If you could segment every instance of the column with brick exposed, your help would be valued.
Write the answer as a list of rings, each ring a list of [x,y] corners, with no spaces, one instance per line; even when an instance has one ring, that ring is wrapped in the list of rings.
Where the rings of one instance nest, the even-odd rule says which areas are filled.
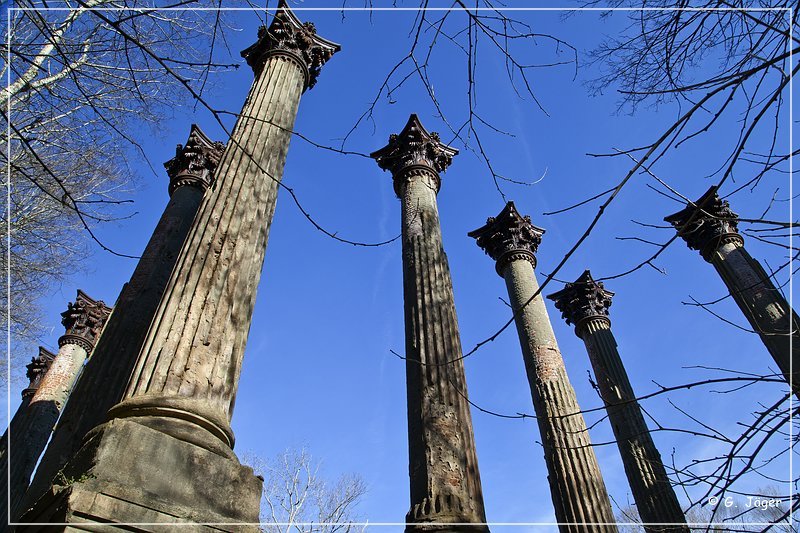
[[[669,216],[664,219],[673,225],[690,248],[699,251],[703,258],[714,266],[735,301],[754,330],[759,335],[787,382],[791,383],[794,394],[800,397],[800,320],[759,262],[752,257],[744,247],[744,240],[737,228],[738,215],[731,210],[728,202],[718,196],[716,186],[712,186],[702,197],[682,210]]]
[[[301,23],[282,1],[269,27],[260,28],[257,42],[241,53],[255,72],[255,80],[217,168],[214,185],[204,199],[180,253],[148,331],[121,402],[110,409],[107,422],[91,431],[64,471],[70,478],[82,480],[60,490],[70,493],[58,510],[67,521],[158,523],[215,523],[195,526],[197,531],[257,531],[262,481],[235,458],[230,421],[278,189],[301,95],[314,85],[323,65],[340,47],[318,36],[312,23]],[[139,526],[145,530],[164,531],[156,526]]]
[[[75,301],[70,303],[67,310],[61,314],[66,333],[58,339],[59,350],[40,379],[24,410],[24,423],[20,426],[11,425],[8,455],[10,466],[8,476],[11,482],[1,484],[0,497],[4,503],[10,494],[10,515],[13,519],[17,514],[37,462],[49,439],[62,408],[67,401],[84,364],[91,353],[98,337],[111,311],[102,301],[96,301],[78,289]],[[34,385],[34,380],[25,392],[29,393]],[[40,354],[46,361],[48,351]],[[5,461],[2,470],[6,469]]]
[[[449,166],[457,150],[443,144],[435,133],[428,133],[414,114],[400,133],[391,135],[387,146],[371,154],[381,168],[392,173],[395,191],[401,202],[402,214],[402,235],[409,443],[409,463],[411,506],[406,518],[406,532],[438,531],[443,532],[472,531],[489,531],[485,525],[468,526],[464,523],[485,523],[485,513],[467,394],[459,333],[449,268],[443,246],[436,198],[441,183],[439,174]]]
[[[536,253],[544,231],[532,224],[529,217],[520,215],[510,201],[497,217],[490,217],[485,225],[469,234],[488,255],[496,261],[496,271],[505,280],[518,331],[533,402],[542,441],[551,495],[560,532],[575,533],[618,531],[609,498],[574,390],[567,375],[564,364],[550,321],[535,275]]]
[[[225,146],[221,143],[211,141],[196,125],[192,125],[186,144],[177,146],[175,157],[164,164],[170,180],[168,187],[170,198],[154,231],[129,281],[122,289],[115,305],[115,311],[109,319],[60,419],[30,487],[27,501],[31,503],[49,487],[54,477],[80,447],[84,436],[93,428],[104,422],[108,410],[121,400],[149,327],[187,234],[191,226],[205,192],[213,182],[213,174]]]
[[[13,517],[8,514],[8,494],[12,495],[10,500],[16,502],[24,494],[28,479],[19,479],[19,474],[10,479],[8,473],[9,459],[9,434],[14,436],[15,453],[23,444],[32,422],[29,409],[31,400],[55,357],[51,352],[40,346],[38,356],[31,359],[31,363],[26,366],[26,374],[29,380],[29,385],[21,392],[21,402],[12,418],[8,428],[0,440],[0,479],[5,480],[4,487],[0,492],[0,505],[4,511],[0,517],[0,531],[2,531],[2,517],[6,517],[9,521],[13,521]]]
[[[621,456],[624,468],[638,512],[648,533],[670,532],[674,533],[689,532],[686,520],[659,453],[649,431],[617,348],[617,344],[610,328],[611,323],[608,317],[608,309],[611,304],[613,293],[606,290],[601,282],[595,282],[588,269],[575,282],[566,284],[564,289],[548,296],[562,313],[568,324],[575,324],[575,334],[585,343],[601,396],[604,402]]]

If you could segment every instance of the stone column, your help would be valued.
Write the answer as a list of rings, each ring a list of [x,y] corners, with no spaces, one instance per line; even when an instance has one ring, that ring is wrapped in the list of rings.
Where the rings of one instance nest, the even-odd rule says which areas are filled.
[[[713,265],[726,285],[732,297],[744,314],[753,329],[757,332],[795,394],[800,396],[800,320],[759,262],[752,258],[744,247],[744,241],[737,228],[737,214],[731,211],[728,202],[719,198],[716,186],[712,186],[698,201],[664,219],[673,225],[691,249],[698,250],[705,260]]]
[[[17,515],[36,464],[49,439],[62,408],[66,402],[85,363],[111,311],[102,301],[95,301],[79,289],[76,299],[61,316],[66,333],[58,339],[59,349],[43,376],[38,378],[38,384],[25,409],[24,427],[11,426],[9,454],[10,461],[9,484],[2,483],[0,498],[6,502],[6,490],[10,491],[10,511],[12,518]],[[42,364],[34,360],[34,371],[41,371]],[[40,352],[40,357],[47,359],[49,352]],[[24,393],[32,390],[30,386]]]
[[[392,171],[395,191],[402,203],[402,235],[409,443],[409,462],[411,507],[406,517],[406,532],[437,531],[489,531],[485,525],[465,526],[466,523],[485,523],[484,505],[475,449],[453,293],[448,263],[443,248],[436,197],[440,187],[439,173],[449,166],[457,150],[443,144],[436,133],[428,133],[414,114],[400,133],[391,135],[387,146],[371,154],[382,169]]]
[[[204,194],[213,181],[213,174],[225,147],[220,143],[212,142],[196,125],[192,125],[186,145],[177,145],[175,157],[165,163],[169,181],[170,199],[129,281],[122,289],[115,305],[115,311],[109,319],[88,363],[60,419],[30,487],[27,502],[31,504],[48,489],[55,475],[80,448],[83,438],[91,429],[104,422],[108,410],[121,400],[149,327],[187,234],[191,226]]]
[[[0,505],[4,510],[2,516],[10,522],[12,518],[8,512],[8,494],[12,495],[11,500],[16,503],[25,492],[29,478],[19,479],[19,470],[15,469],[15,476],[10,479],[8,470],[9,462],[9,432],[13,437],[14,458],[21,451],[31,427],[36,422],[30,416],[29,408],[31,400],[55,357],[56,356],[44,348],[39,346],[39,355],[31,359],[31,363],[26,366],[29,385],[21,393],[21,402],[10,422],[9,427],[3,435],[0,441],[0,480],[3,480],[3,488],[0,492]],[[4,530],[2,523],[3,518],[0,518],[0,531]]]
[[[301,95],[315,83],[322,66],[340,47],[316,35],[313,24],[300,22],[282,1],[268,28],[260,28],[257,43],[242,52],[256,78],[215,174],[216,182],[205,197],[182,248],[135,364],[122,401],[109,410],[108,422],[91,431],[77,455],[66,465],[65,474],[78,481],[63,489],[66,502],[55,510],[67,521],[155,523],[196,522],[215,523],[214,527],[196,524],[195,530],[257,530],[257,526],[240,524],[258,522],[262,481],[254,476],[251,469],[240,464],[234,453],[230,420],[277,193]],[[164,531],[156,526],[139,525],[140,529]],[[36,507],[49,505],[42,497]]]
[[[29,385],[21,393],[22,402],[18,411],[30,404],[30,401],[38,389],[44,377],[55,359],[56,355],[40,345],[38,356],[31,359],[31,361],[26,367],[26,376],[29,380]]]
[[[554,334],[535,275],[536,253],[544,231],[532,224],[529,217],[519,215],[513,203],[509,202],[497,217],[490,217],[486,225],[468,234],[496,263],[496,272],[505,279],[518,331],[535,411],[542,441],[551,494],[560,531],[573,533],[616,532],[615,520],[607,492],[572,385],[569,380]]]
[[[604,289],[603,284],[594,281],[588,269],[573,283],[567,283],[564,289],[548,296],[562,313],[568,324],[574,324],[576,335],[584,341],[620,452],[623,464],[639,514],[648,532],[689,532],[684,515],[666,472],[659,453],[653,441],[617,349],[617,344],[611,331],[608,311],[613,293]]]

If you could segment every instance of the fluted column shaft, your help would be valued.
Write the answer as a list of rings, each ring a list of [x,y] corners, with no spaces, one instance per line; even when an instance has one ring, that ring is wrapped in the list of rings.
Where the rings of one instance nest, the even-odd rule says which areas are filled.
[[[442,245],[436,198],[436,180],[427,172],[421,172],[406,183],[401,193],[403,225],[403,273],[405,309],[410,467],[412,507],[407,518],[408,522],[440,521],[445,522],[485,522],[482,494],[467,394],[453,293],[448,264]],[[413,526],[409,526],[406,531],[419,531]]]
[[[543,447],[551,494],[560,531],[572,533],[601,532],[616,532],[615,520],[604,482],[589,437],[588,431],[573,388],[566,373],[563,360],[541,295],[533,296],[539,289],[532,263],[524,259],[510,260],[500,271],[505,279],[517,327]]]
[[[712,185],[696,202],[689,202],[686,208],[663,219],[675,227],[690,249],[698,250],[702,257],[714,266],[737,304],[755,332],[759,335],[787,382],[792,384],[792,391],[800,399],[800,320],[760,264],[744,249],[744,240],[738,231],[738,215],[732,211],[727,200],[720,198],[717,187]]]
[[[30,408],[31,397],[23,400],[10,422],[9,427],[2,437],[2,453],[0,453],[0,475],[3,481],[3,487],[0,491],[0,505],[4,511],[0,520],[0,531],[7,531],[6,522],[13,522],[21,501],[24,497],[30,476],[35,464],[36,459],[29,459],[32,454],[29,450],[36,449],[35,443],[30,440],[40,441],[41,437],[36,435],[39,422],[33,417],[34,413]],[[9,501],[12,507],[7,508]],[[13,437],[9,443],[9,435]],[[56,419],[58,415],[57,409],[55,415]]]
[[[62,408],[69,397],[87,358],[92,351],[97,340],[111,311],[102,301],[95,301],[79,290],[76,299],[62,315],[62,323],[66,329],[65,334],[58,339],[59,350],[41,379],[27,406],[23,427],[11,427],[9,456],[10,460],[9,478],[10,502],[10,512],[12,519],[17,517],[21,510],[32,473],[41,454],[47,445]],[[0,497],[5,498],[5,484],[4,489],[0,489]]]
[[[256,518],[262,481],[235,457],[230,420],[277,194],[301,94],[314,83],[322,65],[340,47],[317,36],[313,24],[300,22],[282,0],[269,26],[259,28],[257,42],[242,53],[256,76],[215,172],[214,183],[203,198],[176,259],[120,397],[122,401],[109,409],[106,422],[92,429],[63,471],[81,480],[64,486],[53,486],[23,518],[59,517],[68,522],[125,522],[141,524],[146,530],[162,530],[146,524],[182,522],[195,523],[197,530],[251,531]],[[166,165],[169,171],[182,167],[181,158],[188,160],[188,175],[181,174],[171,188],[199,179],[191,171],[206,168],[202,154],[193,148]],[[215,527],[201,527],[199,522],[215,522]]]
[[[437,134],[427,132],[416,115],[412,115],[401,133],[391,135],[387,146],[371,154],[382,169],[391,171],[395,190],[401,202],[402,215],[402,243],[409,452],[409,467],[411,506],[406,518],[406,533],[427,531],[454,532],[460,531],[487,532],[483,498],[474,440],[451,277],[443,245],[436,197],[441,183],[439,173],[447,168],[458,151],[442,143]]]
[[[129,281],[122,289],[115,305],[115,311],[109,319],[88,363],[76,385],[70,401],[65,408],[29,489],[31,503],[47,489],[56,474],[80,447],[84,436],[93,428],[103,422],[109,409],[121,400],[149,326],[195,214],[203,196],[204,189],[196,186],[182,186],[175,189]]]
[[[644,523],[657,524],[676,524],[671,526],[661,525],[644,526],[647,532],[690,532],[685,524],[686,520],[666,472],[662,460],[649,431],[624,367],[607,318],[596,316],[584,320],[577,331],[585,343],[601,395],[604,401],[639,515]]]
[[[4,523],[14,521],[15,515],[9,509],[16,509],[25,493],[33,466],[26,458],[34,453],[29,450],[36,448],[36,442],[30,442],[32,433],[36,433],[35,428],[40,425],[37,421],[35,412],[30,407],[32,399],[56,356],[40,346],[40,354],[26,366],[29,386],[22,391],[21,402],[0,441],[0,480],[4,480],[0,494],[0,506],[3,510],[0,520],[0,531],[6,531]],[[13,442],[8,442],[11,436]],[[7,507],[10,501],[11,508]]]
[[[742,311],[753,329],[757,332],[787,382],[792,383],[794,393],[800,398],[800,320],[759,262],[748,253],[740,239],[722,244],[710,255],[709,260],[721,277],[734,300]]]
[[[560,531],[572,533],[587,532],[613,532],[617,530],[607,491],[590,441],[588,431],[565,367],[535,275],[536,253],[545,230],[532,225],[530,217],[519,215],[513,202],[508,202],[497,217],[490,217],[485,225],[469,233],[480,247],[496,262],[495,269],[505,280],[517,328],[543,446],[551,495]]]
[[[24,427],[12,427],[12,435],[10,455],[10,463],[11,515],[17,517],[30,479],[40,455],[45,448],[64,405],[88,356],[86,349],[75,344],[64,344],[60,348],[49,370],[27,408]]]
[[[248,97],[217,171],[217,184],[201,207],[184,246],[148,333],[122,403],[112,410],[113,415],[119,417],[140,415],[169,416],[173,410],[186,411],[186,416],[196,416],[195,423],[208,430],[230,447],[233,443],[229,425],[241,363],[264,258],[268,234],[277,198],[277,191],[300,98],[306,83],[301,65],[289,54],[278,54],[268,58]],[[143,405],[153,408],[142,412]]]

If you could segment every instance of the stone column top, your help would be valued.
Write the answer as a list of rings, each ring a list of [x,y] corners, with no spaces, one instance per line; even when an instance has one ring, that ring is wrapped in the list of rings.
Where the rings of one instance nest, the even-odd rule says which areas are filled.
[[[709,261],[714,251],[722,245],[729,242],[743,243],[743,239],[738,232],[737,225],[738,215],[731,210],[728,202],[719,198],[717,186],[712,186],[694,203],[688,203],[686,208],[663,219],[673,225],[690,248],[699,251],[705,260]]]
[[[26,367],[26,375],[29,380],[29,384],[27,388],[22,391],[22,398],[31,397],[34,395],[47,371],[55,358],[55,355],[40,345],[38,356],[32,358],[30,363]]]
[[[305,89],[313,88],[321,71],[321,67],[337,52],[342,49],[340,45],[319,36],[313,23],[309,22],[302,23],[292,11],[285,0],[279,0],[276,13],[268,27],[262,25],[258,31],[258,40],[254,44],[242,51],[241,55],[252,68],[257,78],[260,73],[267,58],[273,55],[283,55],[294,59],[303,70],[305,75]]]
[[[62,313],[62,324],[65,328],[65,334],[57,340],[60,347],[66,344],[76,344],[88,352],[92,350],[97,339],[112,309],[105,305],[103,301],[96,301],[78,289],[75,302],[70,302],[66,311]]]
[[[516,209],[514,204],[511,200],[496,217],[489,217],[485,225],[468,233],[469,237],[476,239],[477,245],[496,261],[496,271],[503,278],[503,269],[509,263],[515,260],[527,260],[536,266],[536,259],[535,255],[541,242],[545,230],[532,224],[529,216],[522,216]]]
[[[435,177],[437,194],[441,184],[439,173],[445,171],[450,165],[454,156],[458,154],[458,150],[441,142],[439,135],[435,132],[428,132],[421,123],[416,114],[411,114],[407,123],[400,134],[390,134],[388,145],[370,154],[382,170],[388,170],[392,173],[394,181],[394,188],[397,195],[401,196],[401,185],[406,177],[413,175],[413,171],[423,171]]]
[[[575,282],[567,283],[563,289],[547,296],[550,300],[554,301],[556,307],[562,314],[568,325],[575,325],[575,332],[577,336],[581,337],[581,327],[588,319],[599,318],[610,324],[608,317],[608,309],[611,304],[614,293],[605,289],[602,282],[598,282],[593,279],[589,270],[585,270]]]
[[[225,147],[223,143],[211,141],[196,124],[191,124],[190,133],[185,145],[177,144],[175,157],[164,163],[170,181],[168,190],[170,195],[180,186],[195,186],[200,188],[204,191],[212,184],[214,172],[221,158]]]

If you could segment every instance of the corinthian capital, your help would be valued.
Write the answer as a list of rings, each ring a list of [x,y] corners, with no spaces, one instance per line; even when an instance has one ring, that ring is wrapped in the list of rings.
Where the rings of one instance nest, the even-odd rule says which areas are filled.
[[[728,202],[721,199],[718,195],[716,186],[712,186],[700,199],[678,212],[668,216],[664,220],[674,226],[690,248],[699,251],[704,258],[709,261],[714,251],[722,245],[728,242],[734,242],[743,243],[743,238],[738,234],[737,223],[738,215],[731,210]]]
[[[185,145],[177,144],[175,157],[163,164],[170,179],[169,190],[170,196],[179,186],[194,186],[205,190],[212,184],[214,172],[222,156],[224,149],[224,144],[220,142],[213,142],[203,133],[197,125],[192,123],[188,140]]]
[[[272,55],[283,55],[291,57],[303,68],[306,76],[306,87],[311,89],[315,85],[322,66],[337,52],[341,49],[340,45],[319,36],[313,23],[308,22],[302,23],[290,9],[285,0],[279,0],[277,11],[269,27],[263,26],[258,29],[258,41],[240,53],[258,76],[267,58]]]
[[[22,395],[23,399],[27,397],[32,397],[38,388],[41,381],[55,358],[55,355],[44,348],[40,346],[38,356],[31,359],[31,362],[26,367],[26,375],[29,380],[29,384],[27,388],[22,391]]]
[[[576,334],[580,334],[579,329],[582,323],[589,318],[603,318],[607,320],[609,308],[612,302],[613,292],[605,290],[602,282],[598,282],[593,279],[589,270],[585,270],[575,282],[566,284],[562,290],[547,296],[547,298],[554,301],[556,307],[562,314],[567,323],[575,325]]]
[[[437,132],[429,132],[424,128],[416,114],[412,114],[402,131],[398,134],[390,134],[388,145],[370,154],[382,170],[390,170],[395,181],[395,190],[400,196],[400,189],[398,185],[410,170],[419,169],[427,170],[436,176],[437,182],[437,193],[439,185],[438,173],[444,171],[452,162],[452,158],[458,154],[458,150],[442,143]]]
[[[529,216],[523,216],[518,213],[513,202],[508,202],[501,212],[495,217],[489,217],[486,224],[482,227],[468,233],[469,237],[475,238],[477,245],[483,249],[490,257],[496,261],[496,271],[502,276],[503,268],[511,261],[519,259],[530,261],[535,267],[536,262],[535,255],[545,230],[537,227],[532,224]]]
[[[112,309],[105,305],[103,301],[95,301],[82,291],[78,289],[76,300],[68,304],[68,309],[62,313],[62,324],[65,328],[65,335],[59,338],[59,347],[68,344],[75,344],[90,352],[93,348],[96,341]]]

